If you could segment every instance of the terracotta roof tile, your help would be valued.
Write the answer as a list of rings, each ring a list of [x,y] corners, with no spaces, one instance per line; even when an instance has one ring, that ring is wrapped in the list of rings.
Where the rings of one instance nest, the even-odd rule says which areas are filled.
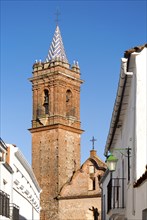
[[[147,180],[147,166],[146,164],[146,169],[142,176],[134,183],[134,188],[138,187],[139,186],[143,183],[143,181]]]
[[[146,46],[147,48],[147,42],[146,44],[134,47],[134,48],[129,49],[124,52],[124,57],[127,58],[129,57],[131,53],[136,52],[141,52]]]

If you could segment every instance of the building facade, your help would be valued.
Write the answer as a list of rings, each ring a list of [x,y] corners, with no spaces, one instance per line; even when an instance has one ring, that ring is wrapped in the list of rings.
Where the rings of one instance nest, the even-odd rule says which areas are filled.
[[[87,190],[81,192],[81,199],[79,194],[82,189],[79,186],[83,172],[80,161],[80,140],[82,132],[80,118],[80,87],[83,82],[80,77],[80,69],[77,61],[73,63],[72,67],[70,67],[65,52],[59,27],[57,24],[53,39],[45,62],[36,62],[33,66],[33,75],[30,79],[32,84],[33,98],[33,110],[32,127],[30,131],[32,135],[32,167],[42,190],[41,197],[41,205],[42,209],[41,214],[41,220],[68,219],[88,219],[85,214],[91,206],[96,206],[92,202],[92,195],[88,196],[88,185],[87,186]],[[89,204],[85,205],[86,212],[83,208],[83,215],[81,216],[82,203],[78,207],[74,209],[74,205],[79,204],[82,200],[85,202],[87,197]],[[72,185],[76,182],[79,192],[77,190],[72,193],[72,187],[68,187]],[[105,169],[99,168],[98,161],[94,162],[96,170],[100,170],[100,174]],[[96,199],[96,195],[100,195],[98,191],[95,194],[93,199]],[[96,207],[101,205],[98,202]],[[84,184],[89,184],[86,182],[82,181]],[[70,209],[67,208],[70,203]],[[75,216],[75,212],[80,214],[76,215]],[[88,180],[88,173],[86,179]]]
[[[0,197],[0,220],[17,220],[15,219],[23,220],[28,220],[30,219],[35,220],[40,219],[40,188],[30,166],[19,149],[15,146],[10,144],[5,144],[1,139],[0,142]]]
[[[110,152],[118,159],[116,169],[112,172],[106,171],[101,181],[103,190],[103,220],[113,219],[143,220],[147,219],[147,143],[147,44],[136,47],[126,51],[122,60],[118,88],[108,136],[105,149],[105,154],[107,158]]]
[[[82,165],[73,175],[69,181],[64,185],[63,186],[58,197],[59,203],[59,219],[64,220],[87,220],[101,220],[101,190],[99,182],[104,173],[106,169],[106,165],[104,163],[97,155],[95,150],[94,149],[90,151],[90,156]]]

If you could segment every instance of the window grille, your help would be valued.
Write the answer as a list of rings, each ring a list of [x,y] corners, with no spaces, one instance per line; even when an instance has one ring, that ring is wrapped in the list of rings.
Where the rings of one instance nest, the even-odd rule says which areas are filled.
[[[123,178],[112,178],[109,182],[107,188],[107,208],[108,208],[107,212],[108,212],[112,209],[122,208],[123,210],[124,206],[124,183],[125,179]]]
[[[9,195],[4,192],[0,190],[0,215],[7,217],[9,217]]]

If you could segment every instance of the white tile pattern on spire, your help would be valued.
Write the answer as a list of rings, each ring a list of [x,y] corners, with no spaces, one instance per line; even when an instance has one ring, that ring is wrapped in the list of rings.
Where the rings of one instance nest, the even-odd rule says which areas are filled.
[[[68,61],[65,53],[64,46],[63,44],[61,35],[60,30],[58,25],[57,24],[56,28],[52,42],[49,50],[48,53],[46,60],[46,62],[48,62],[52,60],[58,59],[62,60],[67,63],[68,63]]]

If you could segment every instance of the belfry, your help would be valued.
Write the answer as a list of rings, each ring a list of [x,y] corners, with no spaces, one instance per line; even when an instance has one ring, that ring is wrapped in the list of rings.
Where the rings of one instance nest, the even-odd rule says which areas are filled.
[[[32,135],[32,167],[38,181],[42,190],[41,197],[41,220],[57,220],[92,219],[88,216],[93,216],[94,211],[98,216],[100,212],[101,202],[101,192],[98,182],[105,170],[105,164],[98,158],[94,149],[90,151],[90,156],[82,166],[80,163],[80,141],[82,132],[80,120],[80,87],[83,82],[80,78],[80,69],[77,61],[70,67],[64,48],[59,27],[57,24],[51,45],[49,49],[45,62],[36,62],[33,66],[33,75],[30,81],[32,83],[33,99],[33,109],[32,128],[29,129]]]
[[[32,127],[30,130],[32,134],[32,166],[41,188],[42,188],[41,201],[42,212],[41,213],[41,219],[58,219],[58,200],[56,199],[62,187],[71,177],[76,170],[80,168],[80,137],[82,132],[80,124],[80,86],[83,81],[80,78],[80,70],[78,65],[76,62],[71,69],[66,57],[59,27],[57,24],[53,39],[45,62],[36,62],[33,66],[33,75],[31,79],[33,94],[33,112]]]

